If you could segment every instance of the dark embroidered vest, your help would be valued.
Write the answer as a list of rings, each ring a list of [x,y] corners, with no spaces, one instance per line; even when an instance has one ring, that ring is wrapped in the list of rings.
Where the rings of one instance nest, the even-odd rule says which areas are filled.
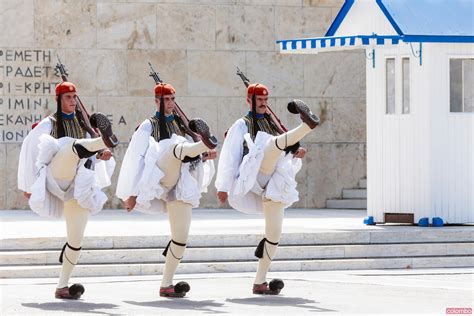
[[[252,138],[252,140],[255,140],[256,135],[258,131],[266,132],[267,133],[271,135],[276,136],[280,134],[272,119],[271,118],[268,114],[264,114],[264,118],[257,119],[258,130],[254,132],[254,126],[252,123],[252,117],[249,113],[243,117],[244,121]]]
[[[185,136],[185,132],[183,127],[179,123],[179,118],[174,117],[176,118],[171,121],[167,121],[166,123],[166,127],[168,132],[171,137],[172,134],[176,134],[180,136]],[[152,131],[151,136],[158,142],[160,139],[159,124],[159,120],[160,119],[155,116],[153,116],[149,118],[149,119],[152,125]]]
[[[82,139],[86,137],[86,132],[81,126],[77,117],[78,116],[75,116],[71,119],[64,119],[62,120],[65,133],[65,136],[74,138],[78,139]],[[50,115],[50,117],[52,124],[52,130],[50,135],[55,138],[57,139],[58,138],[57,129],[57,113],[53,113],[55,114]]]
[[[254,125],[252,122],[252,118],[251,114],[248,114],[243,117],[243,119],[251,136],[252,140],[255,140],[256,135],[258,131],[266,132],[271,135],[276,136],[280,134],[272,119],[268,114],[264,114],[264,117],[257,119],[258,130],[256,132],[254,129]],[[245,139],[243,143],[244,149],[243,153],[244,157],[248,152],[248,147]]]

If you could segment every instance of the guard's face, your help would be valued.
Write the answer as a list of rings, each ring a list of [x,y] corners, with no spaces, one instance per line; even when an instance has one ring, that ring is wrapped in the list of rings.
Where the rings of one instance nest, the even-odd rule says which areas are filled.
[[[171,95],[164,95],[163,97],[164,101],[165,115],[169,115],[172,114],[175,107],[175,95],[173,94],[169,94]],[[160,109],[160,97],[156,97],[155,100],[157,107],[158,112]]]
[[[256,113],[261,114],[262,114],[266,113],[267,109],[268,101],[268,96],[258,95],[256,95]],[[247,102],[249,105],[250,110],[252,110],[252,102],[251,98],[247,98]]]
[[[76,108],[76,93],[74,92],[68,92],[66,93],[65,93],[60,96],[61,100],[61,109],[63,113],[69,114],[74,112]]]

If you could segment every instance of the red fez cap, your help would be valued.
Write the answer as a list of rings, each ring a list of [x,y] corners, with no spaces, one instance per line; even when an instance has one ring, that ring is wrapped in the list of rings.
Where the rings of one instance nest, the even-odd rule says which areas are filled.
[[[58,96],[61,94],[71,92],[76,92],[76,88],[74,84],[70,82],[64,81],[60,83],[55,87],[56,96]]]
[[[262,95],[266,96],[269,94],[269,90],[268,89],[265,85],[258,83],[253,83],[255,84],[250,84],[247,89],[247,95],[249,98],[253,95],[252,94],[258,95]]]
[[[157,85],[156,85],[154,89],[156,98],[157,97],[167,95],[175,94],[176,91],[172,85],[165,83],[161,83]]]

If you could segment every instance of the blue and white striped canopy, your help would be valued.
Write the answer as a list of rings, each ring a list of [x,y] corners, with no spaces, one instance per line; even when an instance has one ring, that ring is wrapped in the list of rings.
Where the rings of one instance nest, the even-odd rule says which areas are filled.
[[[379,47],[397,45],[401,42],[410,43],[423,43],[427,42],[434,43],[474,43],[474,28],[473,19],[474,9],[473,0],[373,0],[393,28],[395,35],[377,35],[380,30],[374,28],[371,35],[358,35],[357,27],[353,28],[354,33],[336,36],[338,30],[356,1],[352,0],[346,0],[344,4],[324,37],[280,40],[277,41],[281,53],[316,53],[324,51],[330,51],[354,49],[374,49]],[[355,15],[357,21],[364,25],[369,17],[359,11]]]
[[[313,54],[319,51],[331,51],[355,49],[375,48],[378,46],[389,46],[398,45],[402,37],[398,35],[389,35],[379,36],[374,34],[372,35],[340,36],[333,36],[310,38],[283,40],[278,40],[277,43],[279,46],[281,53],[309,53]]]

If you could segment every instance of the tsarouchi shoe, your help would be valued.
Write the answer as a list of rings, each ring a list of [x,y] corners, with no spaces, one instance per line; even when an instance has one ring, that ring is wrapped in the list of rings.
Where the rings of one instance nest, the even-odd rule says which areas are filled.
[[[74,284],[70,287],[66,287],[58,289],[56,289],[55,294],[55,298],[62,299],[78,299],[81,297],[85,290],[83,285],[81,284]]]
[[[189,122],[189,128],[194,132],[201,136],[201,140],[209,149],[213,149],[218,146],[217,145],[218,141],[217,141],[216,137],[211,134],[210,130],[208,125],[203,119],[197,118],[190,121]]]
[[[266,295],[278,295],[283,287],[284,287],[284,283],[282,280],[278,279],[274,279],[268,284],[267,282],[260,284],[254,284],[253,287],[253,294]]]
[[[97,128],[100,132],[103,140],[105,144],[108,148],[112,148],[117,146],[119,142],[117,138],[114,134],[112,130],[112,125],[108,119],[104,114],[97,112],[99,113],[93,113],[90,117],[90,123],[92,127]]]
[[[288,103],[287,107],[289,111],[290,112],[296,114],[300,113],[301,120],[305,123],[312,129],[313,129],[320,124],[320,119],[318,116],[311,112],[310,108],[302,101],[298,99],[295,99]]]
[[[187,282],[181,281],[183,282],[179,282],[175,285],[171,285],[167,287],[161,287],[160,290],[160,296],[163,297],[173,297],[180,298],[185,296],[187,292],[189,292],[190,288],[189,284]]]

